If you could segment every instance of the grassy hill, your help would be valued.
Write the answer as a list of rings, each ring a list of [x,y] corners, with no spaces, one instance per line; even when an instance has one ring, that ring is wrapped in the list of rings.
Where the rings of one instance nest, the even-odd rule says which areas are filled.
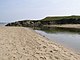
[[[55,16],[51,17],[47,17],[43,19],[39,20],[26,20],[20,21],[9,23],[5,26],[20,26],[27,27],[40,26],[49,25],[62,24],[80,24],[80,16],[76,16],[74,15],[72,16],[59,16],[53,17]]]
[[[52,17],[50,16],[43,19],[41,20],[46,21],[56,20],[67,19],[80,19],[80,16],[77,16],[74,15],[70,16],[54,16]]]

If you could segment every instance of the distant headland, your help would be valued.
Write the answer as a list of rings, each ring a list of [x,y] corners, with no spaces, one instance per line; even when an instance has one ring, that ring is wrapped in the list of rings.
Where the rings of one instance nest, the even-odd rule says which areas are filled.
[[[16,26],[29,27],[37,27],[44,26],[53,25],[57,25],[70,24],[80,24],[80,16],[73,15],[71,16],[49,16],[44,18],[40,20],[25,20],[13,22],[6,24],[6,26]]]

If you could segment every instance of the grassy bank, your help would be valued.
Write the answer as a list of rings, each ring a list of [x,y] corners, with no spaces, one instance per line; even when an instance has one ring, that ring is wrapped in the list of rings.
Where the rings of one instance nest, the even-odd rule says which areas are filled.
[[[54,17],[47,17],[43,19],[39,20],[25,20],[14,22],[9,23],[5,26],[17,26],[30,27],[34,27],[38,26],[36,27],[47,25],[53,25],[57,24],[55,25],[64,24],[80,24],[80,16],[58,16]]]

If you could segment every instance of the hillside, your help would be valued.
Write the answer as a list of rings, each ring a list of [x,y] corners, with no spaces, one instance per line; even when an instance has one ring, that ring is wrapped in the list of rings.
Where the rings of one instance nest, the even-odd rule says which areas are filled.
[[[41,19],[47,21],[56,20],[67,19],[80,19],[80,16],[77,16],[74,15],[70,16],[53,16],[55,17],[51,16],[53,17],[50,16],[43,19]]]
[[[5,26],[17,26],[30,27],[34,27],[36,26],[39,27],[37,26],[41,27],[39,26],[49,25],[62,24],[80,24],[80,16],[58,16],[54,17],[47,17],[43,19],[39,20],[26,20],[20,21],[9,23]]]

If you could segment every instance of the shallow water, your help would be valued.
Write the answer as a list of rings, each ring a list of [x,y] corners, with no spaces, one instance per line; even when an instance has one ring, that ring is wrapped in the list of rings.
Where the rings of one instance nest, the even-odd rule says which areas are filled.
[[[64,46],[68,47],[72,49],[78,53],[80,53],[80,29],[65,29],[61,28],[63,29],[58,28],[60,29],[56,28],[43,28],[39,29],[35,29],[35,31],[48,38],[49,39],[61,44]]]
[[[5,26],[6,23],[0,23],[0,26]]]

